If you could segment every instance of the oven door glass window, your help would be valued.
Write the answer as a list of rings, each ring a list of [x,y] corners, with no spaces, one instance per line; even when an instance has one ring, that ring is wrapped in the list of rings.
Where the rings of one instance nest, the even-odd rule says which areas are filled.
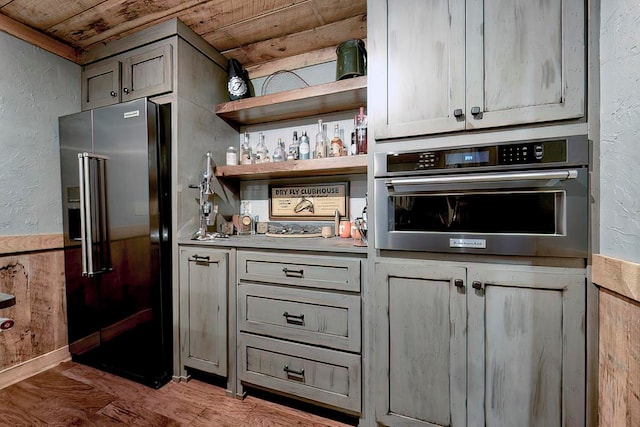
[[[528,234],[555,235],[563,233],[562,226],[564,191],[541,192],[489,192],[485,193],[425,194],[394,196],[389,198],[394,212],[394,231],[400,231],[483,233],[502,234]]]

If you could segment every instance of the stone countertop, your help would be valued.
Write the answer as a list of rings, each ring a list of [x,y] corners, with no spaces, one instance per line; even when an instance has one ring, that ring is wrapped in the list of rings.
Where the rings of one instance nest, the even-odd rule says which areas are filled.
[[[204,247],[236,248],[251,249],[280,250],[317,251],[323,252],[346,253],[363,254],[367,254],[367,247],[353,246],[353,239],[336,237],[327,238],[317,237],[269,237],[264,235],[256,234],[257,235],[238,236],[236,235],[225,238],[203,241],[192,240],[187,238],[178,239],[178,245],[190,245]]]

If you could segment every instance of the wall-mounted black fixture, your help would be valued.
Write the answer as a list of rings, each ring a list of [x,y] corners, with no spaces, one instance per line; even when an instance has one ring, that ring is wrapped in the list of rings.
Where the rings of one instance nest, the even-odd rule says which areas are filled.
[[[14,295],[6,294],[4,293],[0,293],[0,309],[2,309],[10,307],[15,305],[16,303],[16,299]]]

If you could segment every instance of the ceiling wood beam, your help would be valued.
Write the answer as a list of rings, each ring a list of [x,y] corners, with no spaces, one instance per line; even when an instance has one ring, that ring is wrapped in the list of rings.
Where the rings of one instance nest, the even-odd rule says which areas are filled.
[[[79,63],[80,58],[80,54],[77,50],[54,39],[42,33],[12,19],[4,15],[0,14],[0,30],[22,40],[75,63]]]
[[[267,76],[277,71],[286,70],[291,71],[305,67],[330,62],[336,60],[335,46],[284,58],[245,67],[251,79]]]

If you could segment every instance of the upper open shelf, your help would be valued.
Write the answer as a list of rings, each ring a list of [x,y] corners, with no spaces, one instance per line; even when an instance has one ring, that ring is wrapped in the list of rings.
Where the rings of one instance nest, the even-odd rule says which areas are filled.
[[[358,155],[317,159],[288,161],[281,162],[246,165],[228,166],[217,166],[214,174],[218,177],[239,179],[244,180],[267,179],[289,177],[295,177],[337,175],[362,174],[367,172],[367,154],[363,155]]]
[[[277,93],[238,100],[215,105],[216,114],[232,125],[237,126],[287,120],[355,109],[367,104],[367,77],[363,76]]]

